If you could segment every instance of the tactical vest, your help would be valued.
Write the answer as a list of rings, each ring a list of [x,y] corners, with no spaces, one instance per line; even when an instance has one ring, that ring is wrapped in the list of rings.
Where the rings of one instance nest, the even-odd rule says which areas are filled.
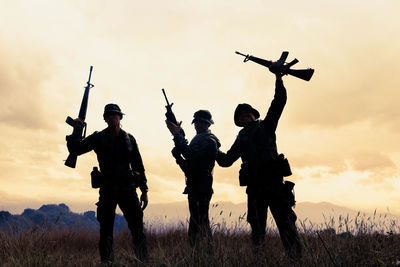
[[[190,192],[213,193],[212,185],[213,183],[213,169],[215,165],[215,158],[217,149],[220,145],[218,138],[210,132],[207,132],[196,135],[191,141],[189,145],[195,153],[194,158],[187,159],[188,167],[185,174],[187,179],[186,181],[187,187]],[[214,156],[210,156],[200,158],[196,157],[196,154],[202,155],[207,149],[210,149],[209,145],[211,140],[215,145],[210,152],[214,154]]]
[[[134,144],[132,142],[133,136],[122,130],[119,136],[115,137],[110,135],[107,131],[107,128],[96,134],[96,144],[94,150],[97,155],[101,173],[105,176],[105,180],[108,177],[113,177],[114,180],[123,180],[130,179],[133,174],[131,167],[132,155],[133,148]]]
[[[239,132],[238,139],[239,148],[241,153],[241,157],[244,164],[246,164],[249,172],[249,175],[253,177],[266,176],[275,176],[275,171],[274,164],[278,158],[277,148],[276,143],[276,137],[275,132],[270,132],[262,126],[261,121],[255,121],[252,127],[247,130],[243,129]]]

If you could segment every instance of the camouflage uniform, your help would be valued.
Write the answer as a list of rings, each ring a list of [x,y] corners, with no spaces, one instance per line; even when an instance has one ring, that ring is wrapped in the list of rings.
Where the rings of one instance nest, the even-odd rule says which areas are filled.
[[[252,231],[252,240],[254,245],[258,246],[264,243],[267,214],[267,209],[269,207],[277,225],[283,244],[289,255],[293,257],[300,257],[301,253],[301,245],[295,223],[297,218],[291,207],[294,203],[291,202],[286,186],[283,182],[283,177],[279,172],[276,165],[278,158],[275,133],[279,119],[286,103],[286,90],[281,80],[277,80],[276,83],[275,95],[267,114],[264,120],[258,120],[252,122],[249,128],[243,128],[239,133],[232,147],[225,153],[219,151],[216,159],[219,165],[223,167],[230,167],[240,156],[243,162],[240,177],[246,179],[245,184],[240,185],[247,185],[248,205],[247,221],[250,223]],[[241,110],[245,109],[251,112],[257,120],[260,113],[247,104],[239,104],[235,112],[235,124],[238,125],[238,120]]]
[[[77,140],[71,140],[67,143],[69,150],[80,155],[88,152],[94,150],[97,155],[101,173],[102,180],[99,193],[99,202],[96,203],[97,207],[97,219],[100,224],[100,238],[99,245],[101,260],[104,262],[108,261],[112,262],[114,258],[113,245],[113,229],[116,205],[118,204],[124,215],[133,238],[134,249],[139,259],[144,259],[147,255],[146,237],[144,233],[143,218],[143,213],[136,191],[136,187],[140,187],[142,192],[148,192],[147,181],[141,156],[135,139],[132,135],[126,132],[121,129],[118,136],[112,136],[108,128],[98,132],[96,132],[81,141]]]
[[[220,143],[217,137],[209,130],[197,134],[188,145],[187,141],[181,133],[175,134],[174,139],[175,146],[180,150],[182,156],[176,156],[176,161],[186,175],[186,187],[183,193],[188,195],[188,201],[190,216],[188,234],[190,243],[193,247],[199,238],[206,238],[211,242],[212,237],[209,219],[209,205],[213,192],[212,186],[213,180],[213,171],[216,156]],[[208,111],[199,111],[195,113],[194,123],[196,119],[201,119],[205,116],[210,125],[212,124],[211,115]]]

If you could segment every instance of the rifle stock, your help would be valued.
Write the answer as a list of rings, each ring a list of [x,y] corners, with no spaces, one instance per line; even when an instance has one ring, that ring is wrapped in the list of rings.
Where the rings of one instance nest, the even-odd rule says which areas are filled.
[[[291,75],[298,78],[302,79],[306,81],[309,81],[313,75],[314,71],[315,70],[310,68],[308,69],[299,69],[301,70],[288,69],[287,74]]]
[[[76,167],[77,157],[77,155],[72,153],[70,153],[65,161],[65,165],[69,167],[74,168]]]

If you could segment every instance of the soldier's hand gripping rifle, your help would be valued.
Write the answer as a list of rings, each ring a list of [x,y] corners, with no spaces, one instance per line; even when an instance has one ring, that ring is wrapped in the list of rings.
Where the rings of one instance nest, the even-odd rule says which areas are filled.
[[[306,69],[302,69],[296,70],[290,68],[294,65],[299,62],[296,58],[288,63],[284,63],[289,53],[286,51],[282,52],[281,56],[271,68],[273,62],[271,61],[259,58],[249,55],[245,55],[237,51],[235,53],[245,57],[244,62],[250,61],[249,60],[269,68],[270,71],[274,73],[279,73],[285,75],[291,75],[298,78],[308,81],[310,80],[315,70],[310,68]]]
[[[87,107],[88,103],[89,91],[94,85],[90,83],[93,66],[90,66],[90,71],[89,76],[81,104],[78,117],[82,121],[77,121],[68,116],[66,120],[66,123],[73,127],[73,131],[71,135],[66,136],[66,141],[73,140],[82,140],[86,135],[86,122],[85,122]],[[77,155],[70,152],[65,162],[65,165],[72,168],[75,168],[77,159]]]
[[[167,105],[165,106],[167,111],[165,114],[167,120],[175,124],[175,125],[179,125],[173,112],[172,111],[172,107],[173,103],[170,104],[168,100],[164,89],[162,89],[163,94],[165,98]],[[184,137],[185,135],[184,131],[181,127],[180,130],[180,135],[181,133]]]

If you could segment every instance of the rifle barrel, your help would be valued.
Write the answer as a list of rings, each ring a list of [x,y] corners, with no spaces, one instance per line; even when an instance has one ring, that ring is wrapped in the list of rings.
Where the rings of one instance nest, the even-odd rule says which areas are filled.
[[[87,83],[89,86],[90,82],[92,73],[93,67],[94,66],[90,66],[90,71],[88,81]]]
[[[247,57],[249,55],[245,55],[237,51],[235,51],[235,53],[245,57]]]
[[[167,103],[167,106],[170,106],[169,102],[166,95],[164,88],[162,90],[164,96]]]

